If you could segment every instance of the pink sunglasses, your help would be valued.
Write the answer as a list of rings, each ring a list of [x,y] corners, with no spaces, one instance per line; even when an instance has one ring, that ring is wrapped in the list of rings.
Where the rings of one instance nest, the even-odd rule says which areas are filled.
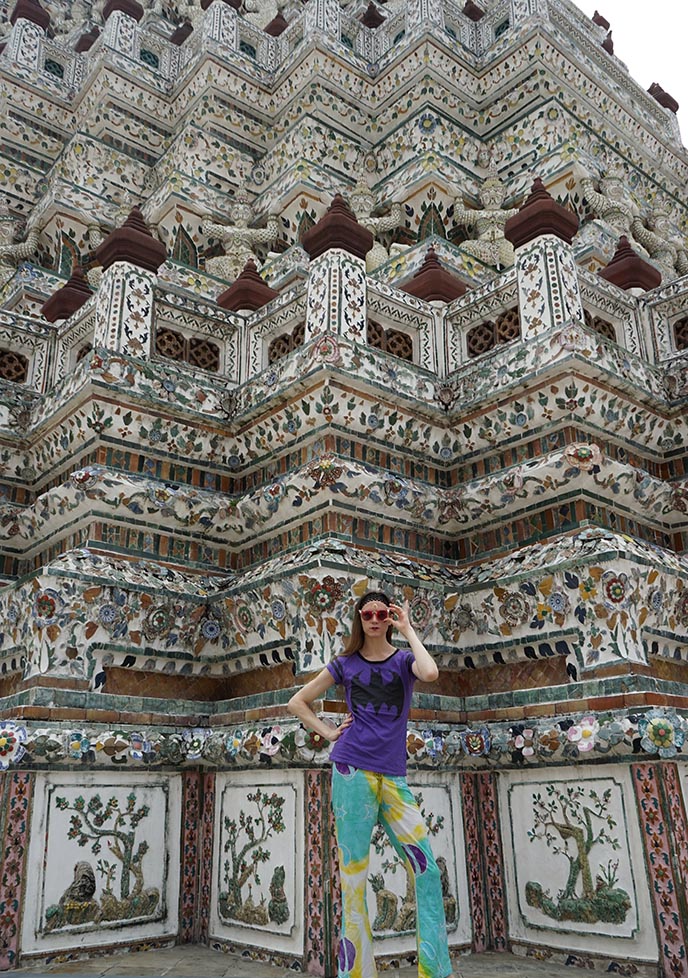
[[[361,610],[360,613],[362,620],[369,621],[376,619],[381,622],[388,620],[391,617],[389,609],[382,609],[378,610]]]

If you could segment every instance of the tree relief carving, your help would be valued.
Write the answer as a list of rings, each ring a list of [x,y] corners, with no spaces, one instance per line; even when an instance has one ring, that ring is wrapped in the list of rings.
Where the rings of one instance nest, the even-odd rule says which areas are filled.
[[[144,837],[145,828],[149,828],[150,805],[142,802],[133,789],[124,800],[114,795],[103,801],[101,794],[55,795],[54,808],[70,814],[66,841],[73,842],[94,859],[82,858],[74,863],[73,878],[56,903],[48,906],[45,912],[44,931],[51,932],[87,926],[140,921],[156,916],[161,904],[161,892],[158,887],[149,885],[146,876],[150,861],[145,859],[150,847],[149,840]]]

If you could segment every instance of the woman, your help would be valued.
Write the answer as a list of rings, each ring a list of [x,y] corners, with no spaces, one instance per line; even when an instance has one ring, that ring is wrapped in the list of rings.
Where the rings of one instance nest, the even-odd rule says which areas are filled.
[[[381,823],[407,871],[414,875],[416,896],[416,920],[419,978],[447,978],[451,973],[440,874],[431,850],[424,821],[406,780],[406,729],[415,679],[430,683],[438,678],[438,668],[410,624],[407,601],[403,607],[393,604],[385,593],[375,591],[364,594],[356,604],[351,634],[343,652],[291,698],[287,707],[308,727],[333,743],[332,796],[336,825],[343,903],[343,918],[338,957],[339,978],[375,978],[376,973],[366,895],[371,837],[377,821]],[[343,685],[350,712],[338,727],[317,717],[311,705],[335,683]],[[396,627],[408,643],[408,649],[397,649],[389,640]]]

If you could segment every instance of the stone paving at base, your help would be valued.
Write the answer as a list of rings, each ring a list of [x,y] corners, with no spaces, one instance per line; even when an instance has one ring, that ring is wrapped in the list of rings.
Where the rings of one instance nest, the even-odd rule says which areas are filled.
[[[169,976],[173,978],[293,978],[294,971],[201,946],[186,945],[133,953],[128,952],[95,958],[57,962],[18,968],[14,973],[38,978],[44,975],[81,976],[85,975],[130,978],[138,976]],[[462,978],[563,978],[571,973],[571,969],[561,964],[549,963],[505,953],[484,953],[463,956],[454,974]],[[413,965],[397,969],[380,971],[381,978],[415,978],[417,970]]]

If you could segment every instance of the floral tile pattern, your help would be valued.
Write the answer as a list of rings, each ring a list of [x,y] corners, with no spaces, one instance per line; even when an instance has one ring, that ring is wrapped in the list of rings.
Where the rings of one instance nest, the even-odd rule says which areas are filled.
[[[686,953],[688,658],[688,368],[686,159],[670,95],[644,91],[612,52],[608,30],[563,0],[485,0],[479,12],[440,0],[389,0],[373,29],[363,2],[316,0],[279,9],[267,0],[200,6],[154,2],[138,21],[131,5],[42,0],[0,24],[3,72],[0,159],[0,530],[0,768],[3,772],[0,966],[128,944],[198,941],[322,976],[334,968],[340,896],[327,773],[329,744],[288,716],[288,698],[342,649],[356,599],[373,587],[409,602],[414,626],[442,669],[438,683],[417,689],[406,740],[411,780],[438,854],[452,951],[513,948],[572,966],[642,975],[683,973]],[[377,832],[368,900],[384,969],[414,958],[413,892],[403,866]],[[623,235],[663,280],[655,290],[623,289],[599,276]],[[50,323],[41,311],[79,265],[92,291],[69,317]],[[239,255],[274,290],[268,303],[255,303],[223,277]],[[528,201],[548,220],[512,249],[508,215],[528,224]],[[557,204],[581,221],[571,243],[557,235]],[[333,690],[317,706],[335,719],[343,707]],[[360,255],[360,225],[375,230],[375,248]],[[539,176],[551,200],[529,196]],[[339,192],[353,210],[328,209]],[[156,241],[168,256],[156,269]]]

